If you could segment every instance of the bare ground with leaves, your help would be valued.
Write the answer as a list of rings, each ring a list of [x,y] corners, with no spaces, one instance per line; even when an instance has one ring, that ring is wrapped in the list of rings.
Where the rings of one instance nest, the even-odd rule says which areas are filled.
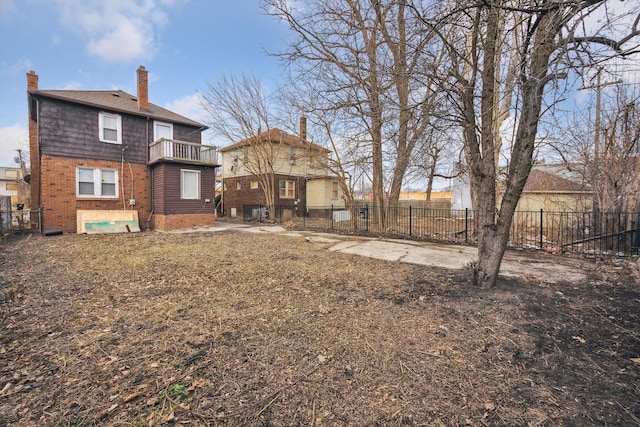
[[[165,425],[291,426],[482,425],[537,426],[640,425],[640,285],[630,264],[571,260],[589,273],[585,283],[501,280],[495,289],[483,290],[468,286],[464,271],[435,269],[328,252],[326,244],[305,242],[303,237],[229,232],[210,234],[141,234],[90,236],[27,237],[0,249],[0,425],[31,426],[111,425],[142,426]],[[567,262],[565,258],[546,256],[545,261]]]

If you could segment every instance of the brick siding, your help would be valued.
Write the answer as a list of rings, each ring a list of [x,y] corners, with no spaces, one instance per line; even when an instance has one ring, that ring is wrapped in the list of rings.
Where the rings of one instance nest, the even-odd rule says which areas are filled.
[[[231,208],[236,208],[237,215],[242,215],[244,205],[265,205],[266,201],[264,193],[259,185],[257,189],[251,189],[250,185],[252,181],[258,181],[258,177],[249,175],[250,176],[229,177],[225,177],[223,182],[226,187],[223,194],[224,200],[224,216],[230,216],[231,212]],[[275,202],[276,206],[283,206],[294,207],[294,199],[284,199],[279,197],[279,180],[290,180],[295,182],[295,197],[300,200],[299,209],[301,213],[306,205],[306,179],[302,177],[285,175],[275,175]],[[238,181],[241,185],[240,191],[237,188]]]
[[[65,232],[76,233],[76,210],[81,209],[104,209],[120,210],[124,207],[129,210],[129,199],[134,198],[136,202],[135,209],[137,210],[141,229],[146,229],[149,221],[150,206],[148,169],[146,165],[138,164],[124,164],[124,172],[120,162],[89,159],[74,159],[42,154],[41,159],[42,183],[41,188],[41,201],[43,212],[43,230],[61,229]],[[82,166],[98,168],[109,168],[118,170],[118,199],[85,199],[76,197],[76,166]],[[124,188],[124,206],[122,195]]]
[[[215,214],[211,213],[206,214],[182,214],[166,215],[154,214],[151,222],[152,228],[157,230],[168,231],[193,227],[209,226],[213,226],[215,222]]]

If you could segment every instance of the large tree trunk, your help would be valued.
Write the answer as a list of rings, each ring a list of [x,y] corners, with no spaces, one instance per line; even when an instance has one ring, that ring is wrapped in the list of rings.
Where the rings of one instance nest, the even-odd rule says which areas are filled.
[[[498,55],[495,42],[500,35],[497,24],[499,15],[497,11],[490,11],[487,23],[487,37],[485,48],[481,103],[482,121],[481,133],[482,149],[481,174],[472,174],[472,180],[480,193],[478,216],[479,229],[478,261],[475,267],[474,284],[487,287],[491,287],[495,285],[502,259],[505,251],[513,216],[533,162],[534,145],[541,113],[542,97],[547,78],[549,59],[555,48],[553,41],[562,23],[562,7],[538,16],[538,30],[532,44],[528,72],[521,71],[523,104],[511,154],[511,163],[500,208],[496,213],[495,176],[488,178],[494,169],[493,116],[492,103],[495,87],[495,72],[493,68],[499,66]]]

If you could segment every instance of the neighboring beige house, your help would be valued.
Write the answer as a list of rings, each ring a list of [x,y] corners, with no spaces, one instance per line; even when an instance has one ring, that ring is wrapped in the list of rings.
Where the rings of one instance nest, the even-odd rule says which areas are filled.
[[[16,211],[20,210],[26,212],[30,208],[29,195],[29,184],[23,179],[25,178],[23,170],[18,167],[0,167],[0,230],[8,228],[15,224],[16,217]]]
[[[21,168],[17,167],[0,167],[0,197],[10,201],[4,202],[7,206],[2,205],[4,210],[16,210],[19,203],[25,209],[29,209],[28,190],[28,185],[24,180],[23,172]]]
[[[327,165],[329,150],[306,140],[306,119],[303,115],[300,120],[300,136],[293,135],[274,127],[253,137],[242,140],[219,150],[222,156],[223,208],[223,215],[234,217],[242,215],[244,208],[256,210],[256,206],[267,206],[265,194],[260,183],[270,175],[270,168],[266,164],[272,164],[275,190],[275,208],[283,210],[283,214],[300,216],[309,209],[334,205],[344,206],[343,197],[336,178],[331,175]]]
[[[588,187],[579,182],[574,181],[556,174],[542,170],[536,169],[532,169],[530,173],[521,196],[517,209],[519,211],[540,211],[540,209],[545,211],[566,212],[575,212],[590,211],[592,204],[592,192]]]

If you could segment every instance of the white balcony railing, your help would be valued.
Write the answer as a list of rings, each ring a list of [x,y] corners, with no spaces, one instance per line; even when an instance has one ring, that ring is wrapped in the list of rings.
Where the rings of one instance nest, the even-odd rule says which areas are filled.
[[[149,164],[164,160],[171,160],[189,163],[205,164],[212,165],[217,165],[217,147],[182,141],[163,138],[153,142],[149,146]]]

